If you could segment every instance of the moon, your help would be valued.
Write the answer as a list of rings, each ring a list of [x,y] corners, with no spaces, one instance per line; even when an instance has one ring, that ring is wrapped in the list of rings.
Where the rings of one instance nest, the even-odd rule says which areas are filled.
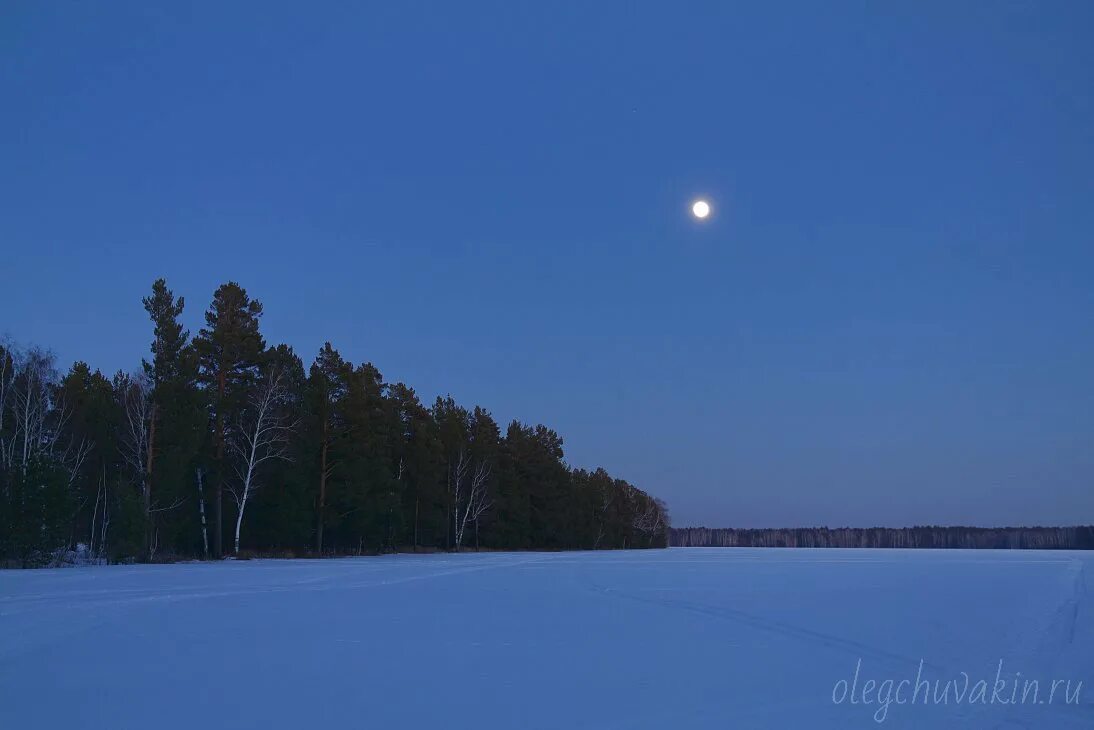
[[[694,202],[691,207],[691,211],[695,217],[701,220],[707,218],[711,211],[709,203],[701,199]]]

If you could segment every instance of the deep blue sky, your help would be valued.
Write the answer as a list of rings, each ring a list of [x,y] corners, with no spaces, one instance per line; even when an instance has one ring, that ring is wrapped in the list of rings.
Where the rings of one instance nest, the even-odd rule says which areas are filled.
[[[562,433],[570,462],[607,469],[668,500],[676,523],[737,526],[1093,522],[1094,503],[1094,3],[532,3],[145,3],[9,2],[0,11],[0,331],[108,371],[133,368],[146,353],[151,331],[139,300],[161,274],[187,301],[186,321],[196,331],[215,285],[234,278],[264,303],[266,339],[291,343],[307,362],[328,338],[350,359],[374,361],[388,380],[406,380],[427,402],[442,392],[508,420],[544,421]],[[709,196],[717,215],[699,226],[686,208],[697,195]]]

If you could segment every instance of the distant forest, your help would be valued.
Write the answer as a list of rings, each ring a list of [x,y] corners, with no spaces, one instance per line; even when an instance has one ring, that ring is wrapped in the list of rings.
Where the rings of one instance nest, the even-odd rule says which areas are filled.
[[[749,529],[690,527],[670,529],[670,545],[685,547],[791,547],[814,548],[886,548],[1023,549],[1094,549],[1094,526],[1048,527],[1013,527],[993,528],[924,526],[905,528],[843,528]]]
[[[229,554],[328,555],[402,550],[658,548],[667,545],[669,517],[663,503],[602,469],[589,472],[565,463],[561,437],[548,427],[514,421],[503,431],[484,407],[467,408],[444,396],[425,406],[408,384],[386,382],[372,363],[352,364],[327,342],[307,367],[290,346],[266,344],[261,332],[262,304],[233,281],[218,287],[204,316],[205,324],[193,338],[180,322],[185,303],[160,279],[142,303],[150,319],[150,354],[131,371],[106,375],[79,361],[60,374],[49,351],[0,343],[0,564],[29,566],[56,563],[73,557],[98,562],[222,556]]]

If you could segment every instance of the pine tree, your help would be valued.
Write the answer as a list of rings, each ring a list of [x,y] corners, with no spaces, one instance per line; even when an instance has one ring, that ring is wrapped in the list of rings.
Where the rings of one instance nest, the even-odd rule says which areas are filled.
[[[157,439],[157,433],[162,438],[161,426],[166,405],[180,406],[186,389],[193,381],[193,359],[188,349],[189,334],[179,320],[184,309],[184,298],[177,299],[161,277],[152,284],[152,295],[141,300],[154,326],[154,337],[151,345],[152,361],[142,360],[143,370],[150,384],[147,441],[145,450],[144,481],[142,500],[145,523],[145,545],[149,558],[155,549],[153,519],[153,493],[155,462],[158,453],[163,450]]]
[[[180,322],[185,303],[160,278],[142,303],[153,324],[151,355],[137,374],[119,372],[111,381],[81,362],[60,379],[49,351],[0,345],[0,559],[36,565],[80,542],[90,542],[93,554],[111,559],[151,559],[156,551],[209,556],[206,498],[210,491],[214,555],[223,556],[225,490],[233,495],[236,551],[242,538],[255,549],[346,553],[393,549],[404,546],[457,549],[471,545],[515,549],[650,547],[664,545],[669,531],[666,506],[601,468],[593,472],[572,469],[563,461],[562,440],[551,428],[512,422],[502,438],[491,414],[479,406],[470,411],[446,396],[427,409],[406,384],[387,385],[371,362],[354,367],[327,342],[308,371],[286,344],[267,349],[258,328],[263,306],[231,281],[218,288],[194,341]],[[971,536],[965,533],[944,538],[970,547],[988,540],[1045,547],[1075,545],[1087,539],[1078,533]],[[886,540],[927,543],[936,537],[874,533],[826,538],[874,545]],[[783,533],[756,538],[768,542],[799,544],[806,536]]]
[[[165,279],[159,278],[152,284],[152,295],[144,298],[142,302],[154,325],[154,337],[151,347],[153,358],[151,362],[143,360],[143,367],[157,387],[177,380],[186,373],[185,353],[190,333],[185,330],[179,319],[183,313],[185,302],[183,297],[175,298],[173,292],[167,288]]]
[[[311,365],[307,386],[308,419],[306,432],[318,457],[317,474],[315,541],[315,550],[318,554],[323,552],[324,521],[327,504],[327,485],[341,464],[343,456],[339,451],[344,448],[348,429],[348,422],[345,411],[347,397],[354,369],[327,341]]]
[[[206,326],[201,329],[194,343],[199,359],[199,377],[206,390],[213,428],[213,453],[215,469],[214,507],[214,555],[223,556],[223,490],[228,468],[225,462],[226,431],[236,418],[255,379],[265,350],[265,343],[259,331],[259,319],[262,314],[262,303],[250,298],[244,289],[234,282],[228,282],[217,289],[210,307],[205,314]]]
[[[436,424],[428,410],[422,405],[413,389],[401,382],[389,387],[388,395],[395,424],[392,430],[392,451],[402,495],[402,512],[408,516],[407,530],[402,537],[403,544],[410,544],[416,550],[423,544],[437,546],[444,531],[443,512],[446,502],[446,494],[440,482],[443,471],[442,447]]]
[[[390,448],[390,433],[396,427],[380,371],[370,363],[364,363],[353,371],[345,401],[346,424],[349,434],[344,452],[345,466],[337,492],[329,495],[338,527],[337,538],[344,550],[360,552],[366,549],[380,550],[391,546],[392,533],[401,526],[397,473]]]
[[[62,448],[70,455],[82,448],[86,455],[75,465],[76,471],[70,474],[69,484],[73,503],[79,505],[92,504],[97,498],[103,478],[119,478],[119,435],[123,419],[112,381],[83,362],[76,362],[58,384],[53,395],[54,405],[63,421]],[[70,542],[88,541],[91,533],[90,514],[81,511],[72,517]]]

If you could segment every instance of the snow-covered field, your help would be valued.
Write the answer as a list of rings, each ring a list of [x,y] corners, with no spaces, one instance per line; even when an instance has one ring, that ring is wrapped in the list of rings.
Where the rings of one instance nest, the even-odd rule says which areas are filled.
[[[875,727],[888,679],[891,693],[881,727],[1094,728],[1094,571],[1090,554],[1054,552],[672,549],[659,551],[396,556],[317,561],[262,561],[0,572],[0,728],[417,728],[838,728]],[[969,674],[964,701],[910,703],[917,677],[937,691]],[[1077,703],[1067,704],[1062,683],[1050,704],[1051,680],[1084,681]],[[1020,700],[1026,679],[1038,679],[1039,700]],[[987,693],[971,702],[982,679]]]

